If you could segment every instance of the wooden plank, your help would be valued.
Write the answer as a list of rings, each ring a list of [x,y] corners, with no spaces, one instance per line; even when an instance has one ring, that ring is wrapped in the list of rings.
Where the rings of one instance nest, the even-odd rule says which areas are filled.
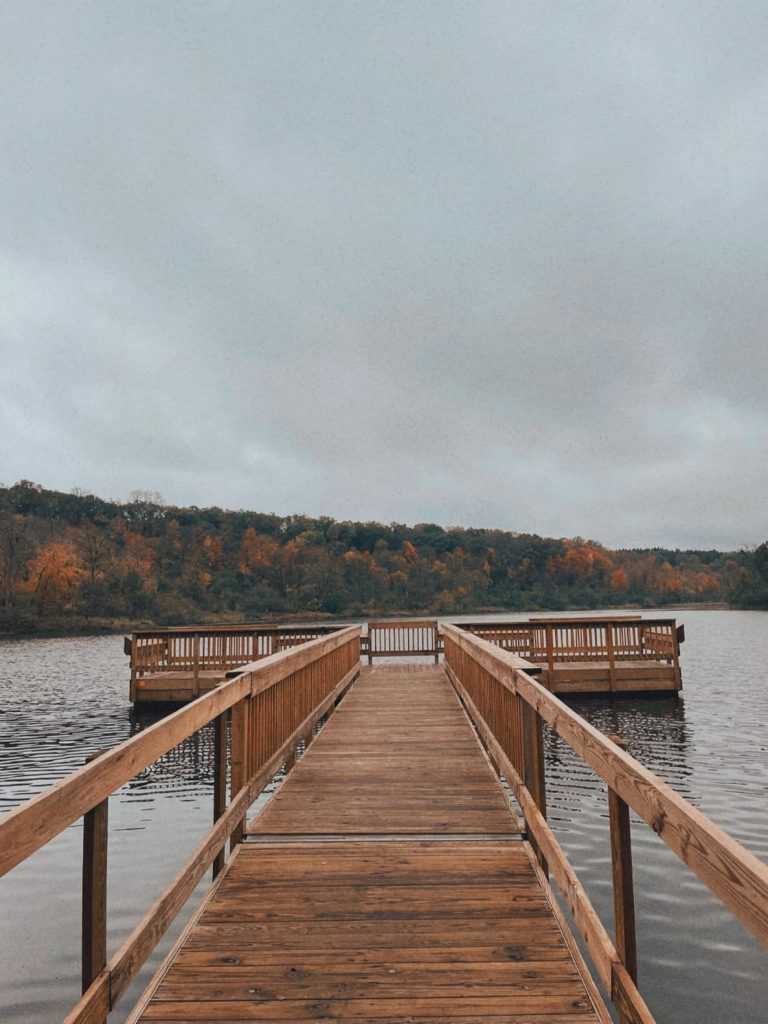
[[[508,803],[443,672],[430,666],[416,675],[389,669],[367,669],[308,753],[295,767],[275,796],[248,829],[250,834],[331,833],[346,834],[450,832],[514,833],[520,831]],[[444,792],[448,779],[458,784],[472,783],[472,791]],[[365,790],[356,797],[354,787],[339,792],[339,781],[348,783],[350,779]],[[414,702],[414,678],[418,678],[419,702]],[[380,700],[386,701],[387,714],[379,715]]]
[[[473,843],[447,849],[440,843],[410,842],[383,849],[382,844],[349,842],[337,852],[346,862],[346,873],[318,884],[311,873],[314,863],[339,871],[339,865],[323,846],[311,843],[269,851],[242,843],[235,867],[230,866],[214,897],[208,898],[186,940],[149,989],[140,1020],[316,1020],[320,1018],[411,1022],[421,1018],[476,1021],[478,1017],[521,1022],[607,1024],[604,1008],[599,1012],[522,844]],[[468,869],[488,863],[497,877],[513,876],[525,891],[531,889],[546,912],[532,917],[529,910],[506,903],[499,916],[480,920],[470,889],[452,874],[466,856]],[[434,881],[412,890],[410,918],[392,920],[377,913],[377,900],[405,907],[412,887],[402,882],[415,872]],[[265,870],[291,884],[265,888],[253,883]],[[452,899],[469,901],[462,916],[444,917]],[[281,915],[289,899],[294,907],[305,905],[302,921]],[[371,872],[389,871],[385,882],[367,887]],[[475,895],[489,898],[504,886],[480,887]],[[326,917],[327,908],[335,906],[333,917]]]

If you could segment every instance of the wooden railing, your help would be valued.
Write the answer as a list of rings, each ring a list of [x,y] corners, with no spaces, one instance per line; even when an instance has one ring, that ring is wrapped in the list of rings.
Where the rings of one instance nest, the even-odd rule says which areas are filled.
[[[386,621],[369,622],[364,651],[368,657],[368,664],[372,663],[374,657],[416,656],[432,655],[437,663],[440,649],[438,628],[436,620],[416,620]]]
[[[552,668],[556,663],[602,661],[614,662],[668,659],[678,669],[680,643],[685,639],[682,626],[678,627],[675,619],[644,619],[633,617],[600,618],[584,617],[583,619],[531,620],[526,622],[488,623],[461,623],[461,628],[529,661]]]
[[[564,896],[595,967],[624,1024],[653,1024],[654,1020],[637,987],[637,974],[630,830],[628,808],[632,808],[760,942],[768,945],[768,867],[623,750],[622,745],[598,731],[534,679],[530,664],[457,626],[443,625],[446,670],[500,774],[506,778],[524,815],[528,836],[538,856],[543,880],[550,873]],[[544,724],[557,734],[608,786],[615,926],[616,938],[612,940],[593,907],[586,892],[547,821],[543,733]]]
[[[211,865],[215,876],[224,865],[227,838],[233,845],[242,839],[246,810],[283,763],[292,761],[299,741],[310,739],[315,724],[329,712],[360,671],[360,627],[350,627],[244,666],[231,680],[94,759],[62,781],[0,818],[0,877],[33,854],[79,818],[84,818],[83,869],[83,996],[66,1018],[66,1024],[97,1024],[102,1023]],[[108,960],[106,907],[108,803],[110,794],[208,723],[215,723],[214,825],[164,893],[156,900],[115,954]],[[231,798],[226,802],[228,711],[231,715]]]
[[[148,675],[175,671],[197,673],[212,670],[227,671],[321,636],[329,635],[341,627],[328,625],[308,626],[278,626],[272,627],[246,625],[218,627],[183,627],[136,632],[130,638],[126,637],[124,647],[131,660],[131,699],[135,698],[135,681]]]

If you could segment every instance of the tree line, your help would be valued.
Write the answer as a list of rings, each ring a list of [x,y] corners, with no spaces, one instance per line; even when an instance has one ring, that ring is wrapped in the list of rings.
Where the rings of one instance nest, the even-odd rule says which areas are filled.
[[[399,612],[441,614],[502,610],[554,610],[630,605],[651,607],[674,603],[726,601],[738,606],[768,607],[768,543],[751,552],[687,551],[660,549],[611,550],[592,540],[544,537],[511,531],[371,522],[342,522],[329,518],[165,505],[156,493],[136,492],[127,503],[109,501],[78,491],[67,493],[47,489],[29,480],[0,488],[0,626],[5,632],[125,623],[168,625],[201,622],[250,620],[273,615],[374,615]]]

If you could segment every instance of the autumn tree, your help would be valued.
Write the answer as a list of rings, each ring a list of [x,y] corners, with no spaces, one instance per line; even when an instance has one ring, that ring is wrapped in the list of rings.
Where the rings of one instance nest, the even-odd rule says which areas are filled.
[[[74,546],[67,541],[51,541],[40,548],[28,565],[24,586],[34,596],[39,614],[63,610],[83,574],[83,570]]]

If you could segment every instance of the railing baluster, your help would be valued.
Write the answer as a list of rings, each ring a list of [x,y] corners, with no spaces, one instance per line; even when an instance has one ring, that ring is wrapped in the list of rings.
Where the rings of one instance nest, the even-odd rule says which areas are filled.
[[[86,991],[107,963],[107,864],[108,842],[108,797],[83,815],[82,917],[82,992]],[[96,753],[88,757],[85,762],[90,762],[100,755]],[[100,1024],[107,1019],[104,1014],[95,1024]]]
[[[628,806],[609,785],[608,792],[613,884],[614,915],[617,952],[633,982],[637,984],[637,955],[630,819]],[[610,736],[611,740],[622,750],[626,750],[626,743],[619,736]],[[622,1017],[622,1024],[630,1019]]]

